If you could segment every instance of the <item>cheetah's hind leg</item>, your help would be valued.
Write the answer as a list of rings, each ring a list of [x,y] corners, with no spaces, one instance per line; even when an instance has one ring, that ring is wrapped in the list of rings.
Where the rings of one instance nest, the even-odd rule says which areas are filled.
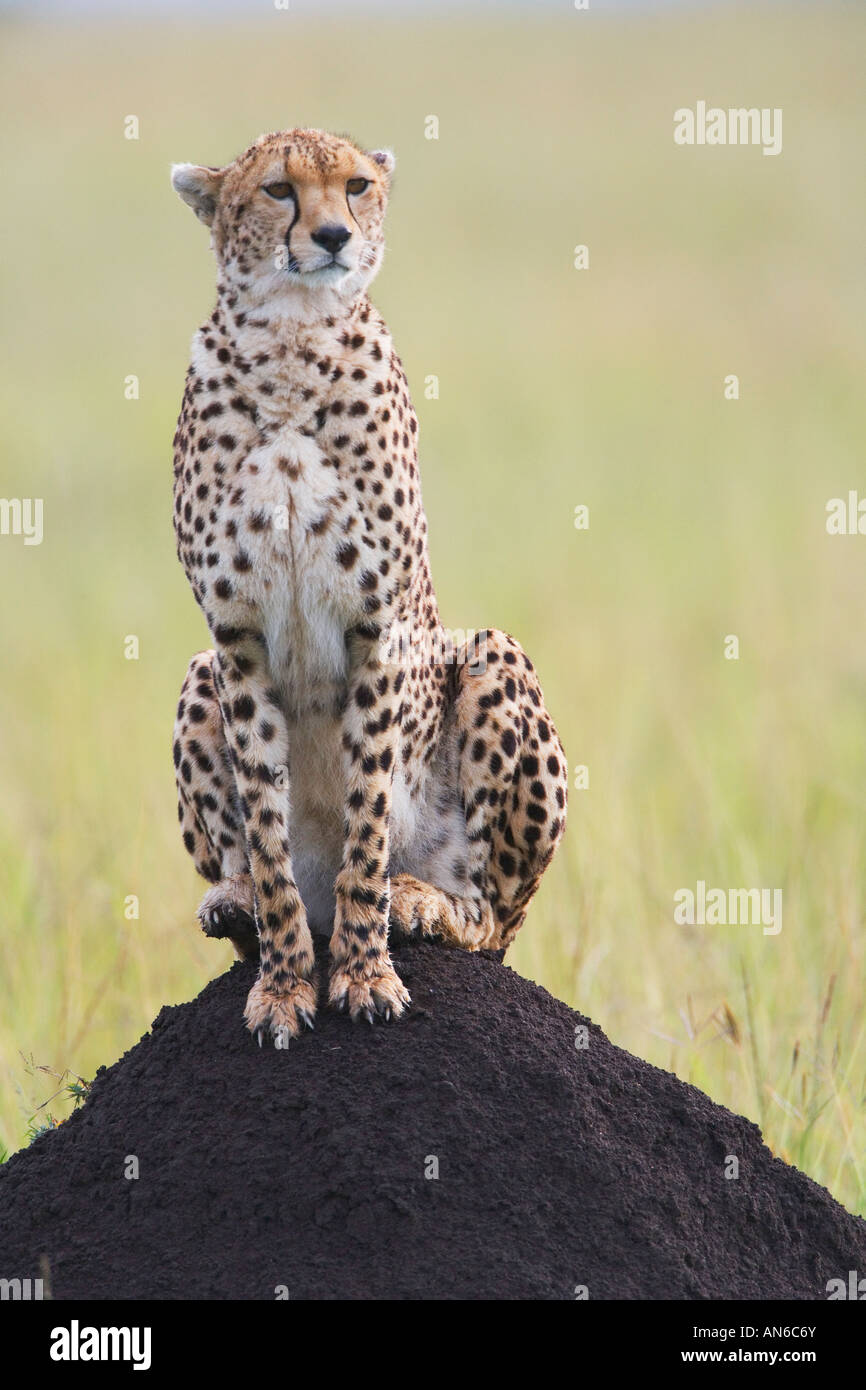
[[[567,766],[563,749],[545,705],[534,667],[516,640],[506,634],[489,628],[458,654],[456,665],[455,719],[458,736],[458,790],[465,815],[469,851],[465,891],[459,895],[446,892],[405,874],[397,874],[391,882],[390,922],[395,931],[408,936],[435,937],[464,949],[506,949],[524,921],[529,904],[564,832],[567,802]]]

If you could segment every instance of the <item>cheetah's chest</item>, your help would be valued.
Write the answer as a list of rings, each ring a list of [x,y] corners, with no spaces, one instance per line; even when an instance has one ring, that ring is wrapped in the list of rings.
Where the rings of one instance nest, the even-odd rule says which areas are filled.
[[[275,437],[251,451],[243,462],[224,504],[237,525],[237,554],[230,558],[232,595],[255,614],[265,640],[272,677],[286,691],[289,708],[330,710],[344,685],[347,674],[346,632],[364,612],[356,577],[343,570],[337,558],[341,545],[363,528],[357,506],[314,439],[287,428]]]

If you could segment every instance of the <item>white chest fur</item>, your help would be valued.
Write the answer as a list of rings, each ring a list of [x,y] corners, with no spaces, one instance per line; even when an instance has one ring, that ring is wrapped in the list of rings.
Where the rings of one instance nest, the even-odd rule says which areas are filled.
[[[342,539],[361,529],[356,505],[315,441],[285,426],[266,443],[250,450],[233,482],[243,490],[243,541],[253,565],[234,586],[238,597],[255,610],[266,643],[272,679],[286,695],[286,712],[290,718],[310,709],[330,709],[347,676],[346,630],[358,621],[363,605],[355,577],[342,569],[335,556]]]

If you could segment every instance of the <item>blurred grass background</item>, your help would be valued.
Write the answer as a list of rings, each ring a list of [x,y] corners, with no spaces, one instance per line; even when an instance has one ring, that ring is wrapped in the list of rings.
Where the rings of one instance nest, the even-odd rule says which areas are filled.
[[[862,640],[866,539],[825,534],[825,502],[863,484],[865,13],[849,6],[719,8],[615,16],[537,4],[528,13],[300,19],[268,8],[233,18],[183,15],[146,23],[3,18],[3,495],[44,497],[45,539],[40,547],[1,537],[2,680],[0,680],[0,1140],[10,1151],[25,1142],[31,1117],[60,1083],[33,1066],[89,1077],[135,1042],[164,1003],[190,999],[232,954],[201,937],[193,916],[202,888],[178,837],[169,742],[178,688],[191,653],[208,643],[175,553],[171,526],[171,442],[193,328],[210,311],[214,283],[206,232],[178,202],[167,183],[171,160],[222,164],[263,131],[309,123],[396,148],[388,256],[374,292],[409,372],[421,425],[422,475],[443,621],[454,627],[500,626],[518,635],[540,670],[571,764],[588,764],[589,790],[573,791],[567,840],[538,897],[509,963],[591,1016],[619,1043],[759,1121],[775,1153],[803,1167],[855,1211],[866,1211],[866,1026],[863,1015],[866,647]],[[784,153],[765,158],[757,148],[676,148],[672,111],[697,101],[784,109]],[[777,937],[755,927],[678,927],[673,920],[673,892],[700,879],[721,887],[782,887],[785,925]],[[573,247],[590,246],[590,270],[573,269]],[[740,376],[741,400],[725,401],[725,375]],[[740,637],[740,661],[723,658],[724,636]],[[140,400],[124,400],[124,377],[140,377]],[[140,140],[124,140],[123,117],[137,115]],[[574,530],[578,503],[590,506],[590,530]],[[439,400],[424,399],[424,377],[439,376]],[[140,639],[140,659],[124,659],[124,637]],[[425,116],[438,116],[440,139],[424,139]],[[141,915],[128,921],[124,900],[137,895]],[[35,1118],[68,1111],[54,1099]]]

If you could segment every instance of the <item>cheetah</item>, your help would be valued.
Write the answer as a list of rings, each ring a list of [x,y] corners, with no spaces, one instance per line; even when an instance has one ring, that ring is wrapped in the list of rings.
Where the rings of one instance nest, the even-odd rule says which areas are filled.
[[[174,757],[182,834],[199,874],[211,884],[198,912],[204,933],[231,940],[240,956],[260,959],[244,1015],[250,1033],[281,1048],[315,1021],[317,991],[313,933],[330,935],[329,1003],[357,1020],[397,1019],[411,1000],[389,957],[389,935],[434,938],[470,950],[509,946],[563,834],[567,799],[567,762],[532,664],[514,638],[492,629],[456,644],[442,628],[431,578],[417,459],[418,427],[401,361],[367,291],[381,264],[394,155],[316,129],[266,134],[225,167],[173,165],[172,186],[210,231],[217,267],[217,307],[195,335],[174,444],[174,521],[178,555],[210,631],[213,647],[194,656],[184,679],[175,724]]]

